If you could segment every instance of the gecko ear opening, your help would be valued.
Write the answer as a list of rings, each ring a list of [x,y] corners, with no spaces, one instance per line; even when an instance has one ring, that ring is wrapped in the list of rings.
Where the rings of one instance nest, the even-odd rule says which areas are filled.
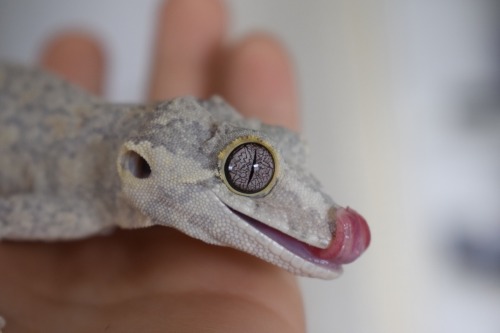
[[[151,174],[151,169],[149,163],[138,153],[132,150],[129,150],[123,154],[121,160],[121,164],[123,169],[128,170],[133,176],[137,178],[142,179],[148,178]]]

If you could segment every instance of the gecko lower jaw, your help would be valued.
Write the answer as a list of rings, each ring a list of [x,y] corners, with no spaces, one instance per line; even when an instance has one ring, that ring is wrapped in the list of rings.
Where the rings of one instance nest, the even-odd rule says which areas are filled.
[[[371,237],[369,228],[364,218],[351,208],[336,208],[336,230],[332,236],[332,240],[327,248],[323,249],[308,244],[294,238],[257,220],[231,209],[235,213],[246,222],[292,253],[314,264],[328,269],[338,271],[342,264],[346,264],[351,262],[358,258],[366,249],[369,246]]]

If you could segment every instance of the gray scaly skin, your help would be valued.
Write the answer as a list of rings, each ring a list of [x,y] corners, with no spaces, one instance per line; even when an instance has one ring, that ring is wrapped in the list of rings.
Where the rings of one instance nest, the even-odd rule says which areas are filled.
[[[364,220],[352,210],[339,207],[321,190],[320,185],[304,167],[305,147],[297,135],[286,129],[243,118],[218,96],[205,101],[190,97],[183,97],[160,103],[145,105],[128,105],[112,104],[90,95],[58,78],[41,70],[2,64],[0,72],[0,240],[38,240],[51,241],[81,238],[105,232],[115,227],[134,228],[161,225],[172,227],[207,243],[232,247],[256,256],[296,274],[329,279],[339,275],[341,264],[356,259],[369,244],[369,231]],[[237,147],[246,147],[237,155],[231,155]],[[239,173],[231,180],[228,168]],[[240,182],[241,187],[234,186],[234,182]]]

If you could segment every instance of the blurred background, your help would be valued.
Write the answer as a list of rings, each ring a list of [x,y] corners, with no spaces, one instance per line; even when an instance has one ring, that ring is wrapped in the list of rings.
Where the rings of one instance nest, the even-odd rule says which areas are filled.
[[[500,0],[345,0],[327,1],[273,0],[229,1],[228,5],[232,14],[231,39],[256,30],[270,32],[283,40],[295,60],[303,110],[304,134],[310,145],[310,166],[338,202],[354,207],[366,217],[372,229],[372,246],[358,261],[346,267],[342,277],[333,281],[302,280],[309,332],[452,332],[499,333],[500,327]],[[35,64],[42,43],[50,36],[67,28],[79,28],[98,36],[105,42],[110,68],[106,91],[110,99],[117,101],[140,101],[144,95],[151,54],[157,0],[43,0],[0,0],[0,58]]]

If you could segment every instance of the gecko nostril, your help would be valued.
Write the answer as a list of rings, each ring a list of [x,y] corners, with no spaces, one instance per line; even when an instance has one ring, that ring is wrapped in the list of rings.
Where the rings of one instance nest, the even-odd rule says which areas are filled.
[[[123,154],[122,159],[122,167],[130,172],[134,177],[142,179],[149,177],[151,173],[151,169],[148,163],[141,155],[134,151],[130,150]]]

